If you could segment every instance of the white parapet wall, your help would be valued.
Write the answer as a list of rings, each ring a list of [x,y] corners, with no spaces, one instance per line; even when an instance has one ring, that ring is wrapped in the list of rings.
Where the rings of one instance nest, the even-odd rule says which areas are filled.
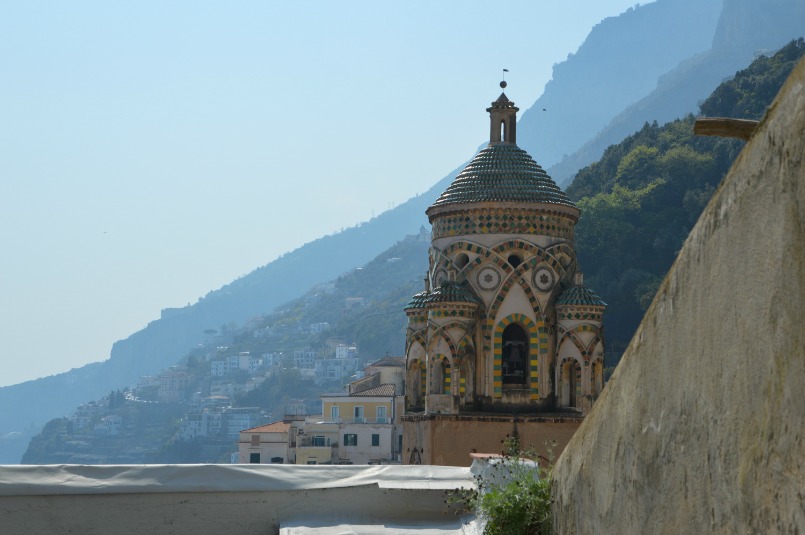
[[[255,534],[298,533],[305,533],[306,525],[315,528],[315,533],[329,533],[347,526],[357,526],[353,531],[367,533],[377,528],[384,534],[391,527],[395,533],[473,533],[473,520],[446,513],[445,490],[474,486],[469,468],[423,466],[176,465],[115,465],[109,466],[49,465],[45,466],[0,466],[0,533],[29,535],[67,533],[87,535],[102,534],[147,534],[198,535],[226,533]]]

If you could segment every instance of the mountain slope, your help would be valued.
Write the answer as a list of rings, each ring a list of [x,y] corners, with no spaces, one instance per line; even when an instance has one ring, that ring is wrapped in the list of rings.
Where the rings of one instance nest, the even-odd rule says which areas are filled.
[[[576,248],[585,279],[610,304],[604,317],[609,357],[618,357],[631,339],[655,292],[714,190],[730,167],[744,143],[734,139],[693,136],[694,116],[688,116],[663,125],[645,124],[642,129],[606,150],[601,160],[580,171],[567,191],[583,213],[576,228]],[[724,116],[739,111],[748,119],[759,119],[776,95],[788,75],[805,52],[805,42],[801,39],[788,44],[772,57],[760,57],[730,80],[720,85],[701,106],[702,112],[711,116]]]
[[[233,322],[237,324],[255,316],[270,312],[277,306],[298,296],[316,284],[333,279],[344,272],[364,264],[406,235],[417,234],[421,226],[428,223],[424,211],[453,180],[460,168],[436,183],[430,190],[363,224],[309,243],[207,295],[194,304],[183,308],[163,311],[162,318],[151,322],[145,328],[114,344],[109,359],[101,363],[93,363],[61,374],[0,388],[0,463],[17,463],[33,433],[48,420],[61,416],[86,400],[99,398],[112,390],[134,384],[141,375],[151,374],[174,363],[202,340],[204,330]]]
[[[605,149],[641,127],[642,123],[655,121],[662,123],[695,111],[699,103],[709,95],[723,80],[748,64],[758,52],[773,52],[792,39],[805,35],[805,3],[800,0],[777,0],[759,3],[748,0],[725,0],[724,5],[710,50],[687,59],[659,78],[656,89],[617,115],[597,134],[576,151],[548,169],[549,174],[565,188],[579,169],[599,159]]]
[[[687,58],[710,48],[723,0],[659,0],[653,3],[632,8],[619,16],[607,18],[594,27],[576,53],[554,67],[552,79],[532,107],[524,112],[518,126],[519,145],[529,152],[546,169],[558,162],[564,155],[575,151],[626,107],[648,94],[656,87],[657,79]]]

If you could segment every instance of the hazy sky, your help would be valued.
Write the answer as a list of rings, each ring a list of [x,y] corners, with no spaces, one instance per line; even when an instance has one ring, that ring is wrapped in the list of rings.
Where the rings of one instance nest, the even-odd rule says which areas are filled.
[[[365,220],[421,192],[471,156],[488,134],[486,107],[498,96],[501,69],[509,68],[507,94],[524,112],[541,93],[554,65],[576,51],[594,24],[635,4],[634,0],[521,1],[213,2],[44,2],[30,0],[0,3],[0,387],[108,358],[112,343],[142,328],[165,308],[182,306],[304,243]]]

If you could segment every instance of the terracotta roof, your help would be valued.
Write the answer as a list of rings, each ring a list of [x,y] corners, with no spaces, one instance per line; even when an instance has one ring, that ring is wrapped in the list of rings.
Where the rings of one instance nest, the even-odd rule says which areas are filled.
[[[428,210],[448,205],[484,202],[548,203],[577,208],[569,198],[527,152],[513,144],[499,143],[483,148]]]
[[[597,293],[588,287],[582,286],[574,286],[565,290],[559,297],[556,302],[556,306],[563,305],[608,306]]]
[[[351,394],[352,396],[363,397],[386,396],[395,396],[395,385],[391,384],[382,384],[382,385],[372,388]]]
[[[272,423],[248,429],[240,431],[243,432],[261,433],[266,432],[288,432],[291,426],[290,422],[278,421]]]
[[[405,367],[405,357],[396,357],[386,356],[375,362],[370,364],[369,367]]]

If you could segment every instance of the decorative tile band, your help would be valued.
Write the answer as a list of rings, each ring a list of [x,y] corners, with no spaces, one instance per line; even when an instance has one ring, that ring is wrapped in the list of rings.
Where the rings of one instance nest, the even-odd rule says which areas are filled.
[[[479,209],[468,210],[439,217],[432,222],[433,229],[432,233],[433,239],[455,236],[479,234],[524,234],[553,236],[569,240],[573,239],[574,220],[568,216],[547,213],[543,211],[518,209]]]

